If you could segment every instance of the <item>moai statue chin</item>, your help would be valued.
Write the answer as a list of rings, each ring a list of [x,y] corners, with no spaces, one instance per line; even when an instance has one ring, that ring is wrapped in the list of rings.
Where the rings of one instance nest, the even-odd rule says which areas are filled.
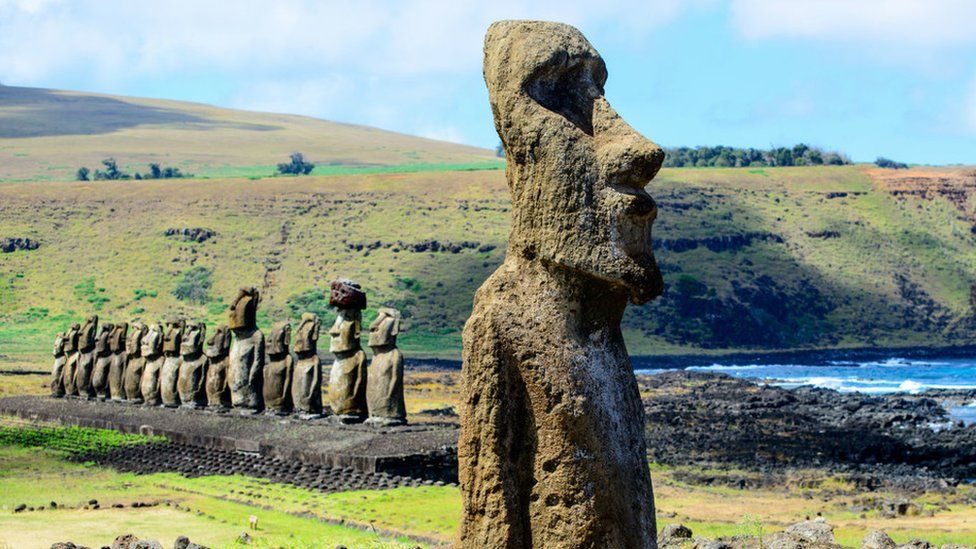
[[[396,344],[400,330],[401,316],[399,309],[384,307],[379,309],[377,317],[370,327],[368,344],[373,352],[373,357],[368,369],[368,379],[366,395],[369,415],[366,423],[385,426],[406,424],[406,414],[403,389],[403,357]]]
[[[257,413],[263,410],[263,375],[265,355],[265,342],[263,333],[256,326],[256,314],[260,299],[260,293],[252,286],[240,289],[230,306],[228,327],[233,331],[234,337],[230,350],[228,381],[233,407],[244,413]]]
[[[182,362],[181,351],[182,338],[185,328],[185,320],[175,318],[166,322],[164,328],[162,350],[164,358],[160,374],[160,395],[163,407],[172,408],[180,407],[180,402],[178,387],[180,367]]]
[[[125,342],[126,363],[123,372],[123,391],[125,401],[131,404],[141,404],[143,400],[141,389],[141,383],[146,361],[141,348],[143,339],[148,331],[148,327],[140,322],[135,322],[130,325]]]
[[[289,351],[291,336],[291,324],[283,322],[275,325],[270,333],[267,345],[267,359],[264,369],[263,394],[267,415],[289,415],[292,411],[291,383],[294,364],[294,359]]]
[[[512,199],[512,225],[505,261],[476,292],[473,310],[463,332],[463,366],[460,405],[459,473],[463,511],[457,546],[465,548],[542,547],[656,548],[654,504],[646,453],[642,402],[619,325],[628,301],[640,304],[661,294],[663,283],[651,247],[651,228],[657,205],[644,189],[660,168],[664,152],[625,123],[604,98],[605,62],[579,31],[565,24],[531,21],[502,21],[490,26],[484,43],[484,73],[497,132],[506,151],[508,184]]]
[[[294,347],[296,358],[292,381],[292,399],[296,411],[301,419],[315,419],[321,417],[323,412],[321,383],[322,379],[322,365],[317,353],[317,343],[320,330],[321,322],[318,316],[312,313],[307,312],[302,314],[301,320],[297,329]]]
[[[142,339],[141,346],[141,354],[144,360],[144,368],[140,384],[140,388],[144,405],[154,407],[162,404],[160,392],[160,381],[164,358],[162,351],[163,336],[164,330],[162,324],[150,324]]]
[[[182,335],[180,350],[181,360],[179,369],[177,386],[179,398],[183,407],[198,409],[205,407],[207,403],[205,385],[208,362],[208,358],[204,352],[204,344],[206,336],[206,325],[201,322],[187,322]]]
[[[346,423],[362,422],[368,415],[366,399],[366,356],[360,344],[362,311],[366,306],[366,296],[357,283],[345,279],[331,283],[330,305],[337,308],[338,315],[330,331],[330,351],[334,354],[335,358],[330,374],[330,381],[329,385],[331,406],[339,421]]]
[[[65,362],[61,380],[61,386],[63,388],[65,396],[73,396],[77,395],[77,389],[75,385],[75,376],[79,354],[79,342],[81,325],[76,323],[72,325],[65,335],[64,351],[65,355]]]
[[[124,322],[115,324],[114,329],[110,337],[110,349],[112,354],[112,358],[108,374],[108,379],[109,395],[112,400],[118,402],[124,401],[126,397],[124,389],[124,373],[128,357],[126,350],[126,344],[129,327],[129,323]]]
[[[66,360],[67,360],[65,352],[66,342],[66,333],[57,333],[55,339],[53,350],[54,364],[53,364],[50,384],[51,396],[55,398],[63,398],[65,393],[63,376]]]
[[[88,399],[94,399],[96,395],[92,385],[92,378],[96,357],[95,348],[98,325],[98,315],[91,315],[80,329],[78,340],[78,356],[74,372],[74,391],[77,396]]]
[[[106,400],[110,397],[109,386],[109,377],[113,356],[111,345],[111,337],[115,329],[114,323],[103,323],[100,328],[96,337],[95,350],[95,364],[92,373],[91,381],[92,389],[96,396],[100,400]]]
[[[231,400],[227,377],[229,365],[229,353],[231,342],[231,333],[227,325],[219,325],[207,341],[207,346],[205,352],[208,358],[208,366],[206,380],[206,391],[208,408],[214,411],[223,412],[231,408]]]

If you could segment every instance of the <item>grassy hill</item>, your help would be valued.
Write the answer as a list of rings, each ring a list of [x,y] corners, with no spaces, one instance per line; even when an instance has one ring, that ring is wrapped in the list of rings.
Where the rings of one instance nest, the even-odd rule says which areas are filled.
[[[0,254],[0,366],[42,365],[53,333],[95,311],[107,319],[157,319],[175,313],[219,323],[226,317],[226,302],[242,284],[263,289],[260,324],[297,317],[307,309],[332,319],[327,303],[327,283],[337,277],[354,278],[368,289],[367,323],[378,306],[392,305],[404,310],[406,330],[400,343],[410,355],[459,356],[460,334],[475,290],[504,257],[510,206],[500,162],[491,151],[303,117],[235,111],[194,104],[0,86],[0,180],[0,244],[16,250]],[[976,344],[976,171],[970,168],[882,170],[859,166],[752,169],[664,169],[649,189],[661,206],[653,240],[668,288],[662,299],[643,307],[630,307],[624,321],[632,354],[882,346]],[[69,182],[77,166],[90,165],[113,155],[124,169],[144,171],[149,161],[179,167],[197,177],[181,180]],[[299,149],[320,166],[310,177],[271,177],[273,164]]]
[[[0,85],[0,181],[71,181],[79,167],[100,168],[101,159],[116,157],[120,168],[131,173],[147,171],[149,162],[174,167],[203,178],[271,176],[277,163],[287,161],[289,153],[300,151],[317,164],[317,174],[377,171],[468,169],[501,166],[493,151],[405,135],[369,127],[331,122],[307,117],[233,110],[192,103]]]

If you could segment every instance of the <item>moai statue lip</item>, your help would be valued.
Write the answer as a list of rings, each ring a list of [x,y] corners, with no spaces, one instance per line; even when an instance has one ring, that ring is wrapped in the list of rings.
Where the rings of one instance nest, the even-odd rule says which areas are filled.
[[[207,346],[205,352],[208,358],[208,364],[206,386],[208,409],[215,412],[222,413],[230,409],[231,405],[230,393],[227,381],[227,372],[229,364],[229,354],[231,343],[231,332],[227,325],[219,325],[211,334],[207,341]]]
[[[279,322],[273,326],[268,338],[267,349],[268,359],[264,367],[263,391],[266,414],[271,415],[289,415],[293,410],[291,387],[294,364],[294,360],[289,351],[291,336],[291,325],[287,322]]]
[[[577,29],[565,24],[534,21],[503,21],[492,24],[485,37],[483,70],[495,124],[506,153],[506,176],[512,200],[512,224],[505,261],[478,290],[464,332],[458,456],[463,509],[457,544],[460,549],[494,547],[594,547],[648,549],[657,548],[653,495],[647,463],[642,402],[619,326],[627,302],[644,303],[660,294],[664,285],[649,243],[657,206],[644,188],[662,166],[663,151],[624,122],[603,97],[607,71],[603,59]]]
[[[293,348],[297,357],[293,373],[292,384],[292,401],[299,418],[309,420],[322,417],[322,383],[321,361],[317,354],[317,345],[321,324],[319,317],[315,313],[305,312],[302,316],[296,334],[295,343]]]
[[[375,354],[368,368],[366,394],[369,417],[366,421],[367,424],[387,427],[406,423],[406,413],[403,390],[403,357],[396,345],[397,337],[400,331],[401,315],[399,310],[387,307],[383,307],[378,310],[377,317],[370,326],[369,345]]]

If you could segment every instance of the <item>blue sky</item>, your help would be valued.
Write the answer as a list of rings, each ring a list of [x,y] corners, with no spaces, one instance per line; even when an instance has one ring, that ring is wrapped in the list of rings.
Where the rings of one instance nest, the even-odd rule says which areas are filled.
[[[599,2],[497,0],[489,3],[460,1],[186,0],[133,1],[0,0],[0,83],[197,101],[236,108],[296,113],[488,147],[497,144],[481,76],[481,42],[486,26],[498,18],[533,18],[565,21],[580,27],[608,62],[607,97],[638,130],[665,146],[715,144],[762,147],[807,142],[869,161],[880,155],[911,163],[976,163],[976,0],[662,0]]]

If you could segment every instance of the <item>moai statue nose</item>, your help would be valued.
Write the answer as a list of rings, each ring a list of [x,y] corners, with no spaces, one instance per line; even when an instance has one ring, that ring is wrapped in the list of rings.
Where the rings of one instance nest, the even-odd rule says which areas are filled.
[[[601,98],[594,103],[594,136],[597,146],[597,160],[603,175],[612,184],[641,189],[657,174],[664,160],[664,152],[661,147],[635,130],[617,114],[605,99]]]

